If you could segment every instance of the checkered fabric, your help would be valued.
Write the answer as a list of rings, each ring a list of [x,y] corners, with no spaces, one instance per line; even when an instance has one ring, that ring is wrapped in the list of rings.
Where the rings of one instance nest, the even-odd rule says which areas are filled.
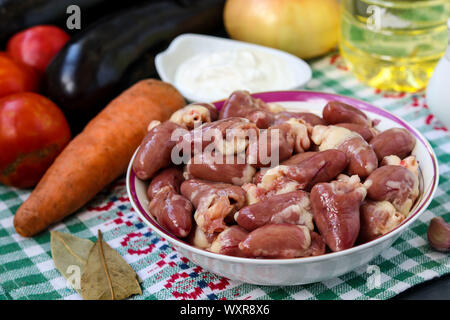
[[[97,229],[101,229],[108,244],[119,252],[138,274],[142,281],[143,294],[132,299],[371,299],[388,299],[410,287],[435,277],[450,273],[450,255],[436,252],[429,248],[426,237],[428,222],[433,216],[441,216],[450,222],[450,136],[446,129],[428,110],[423,94],[384,93],[370,88],[357,81],[347,70],[339,55],[335,53],[311,63],[314,77],[305,87],[310,90],[330,92],[355,97],[384,108],[403,118],[419,130],[429,140],[437,155],[440,167],[440,183],[434,199],[428,209],[393,245],[370,263],[342,276],[328,281],[306,285],[275,287],[250,285],[220,277],[203,270],[178,253],[166,240],[159,237],[134,214],[126,193],[124,179],[120,179],[99,194],[79,212],[51,228],[95,241]],[[0,299],[81,299],[73,289],[66,287],[66,281],[54,267],[50,250],[50,232],[45,232],[31,239],[25,239],[16,234],[13,225],[13,215],[30,192],[0,186]],[[379,283],[371,282],[371,276],[378,270],[380,274]]]

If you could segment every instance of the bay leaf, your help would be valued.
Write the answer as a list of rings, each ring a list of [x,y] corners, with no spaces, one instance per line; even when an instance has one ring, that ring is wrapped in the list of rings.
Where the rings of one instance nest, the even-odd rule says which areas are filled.
[[[81,277],[81,294],[84,300],[122,300],[134,294],[143,294],[138,281],[137,275],[128,263],[122,258],[120,254],[109,246],[102,238],[102,235],[99,229],[97,241],[91,249],[88,256],[87,262]]]
[[[56,231],[51,231],[51,254],[56,268],[64,277],[71,286],[81,295],[81,276],[88,258],[89,253],[94,244],[95,243],[87,239],[80,238],[70,234]]]

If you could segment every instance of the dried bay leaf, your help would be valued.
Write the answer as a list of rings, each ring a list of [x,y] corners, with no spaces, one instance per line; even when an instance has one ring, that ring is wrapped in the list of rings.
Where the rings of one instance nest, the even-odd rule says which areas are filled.
[[[128,263],[121,257],[119,253],[110,247],[102,238],[102,235],[99,229],[97,241],[91,249],[88,256],[86,265],[81,278],[81,294],[84,300],[119,300],[124,299],[134,294],[142,294],[141,288],[137,279],[137,275]]]
[[[73,288],[81,295],[81,288],[80,284],[81,276],[87,261],[89,253],[94,244],[92,241],[74,236],[70,234],[56,231],[51,231],[51,252],[55,267],[64,277]]]

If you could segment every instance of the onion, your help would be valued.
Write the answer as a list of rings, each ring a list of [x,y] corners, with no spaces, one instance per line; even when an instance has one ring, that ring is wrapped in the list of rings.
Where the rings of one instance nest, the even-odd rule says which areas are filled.
[[[339,16],[339,5],[337,0],[227,0],[224,11],[224,21],[226,29],[231,38],[238,40],[255,43],[283,50],[303,58],[311,58],[322,55],[333,49],[338,42]]]

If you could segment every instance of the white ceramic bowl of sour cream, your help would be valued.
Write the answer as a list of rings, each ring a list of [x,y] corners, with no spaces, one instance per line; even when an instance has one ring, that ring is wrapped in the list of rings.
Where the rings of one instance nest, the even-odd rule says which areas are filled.
[[[246,90],[253,92],[300,89],[311,79],[312,73],[311,69],[307,63],[301,59],[286,52],[263,46],[229,39],[197,34],[183,34],[174,39],[166,50],[158,54],[155,59],[156,68],[161,80],[168,82],[175,86],[188,101],[215,101],[226,98],[235,90]]]

